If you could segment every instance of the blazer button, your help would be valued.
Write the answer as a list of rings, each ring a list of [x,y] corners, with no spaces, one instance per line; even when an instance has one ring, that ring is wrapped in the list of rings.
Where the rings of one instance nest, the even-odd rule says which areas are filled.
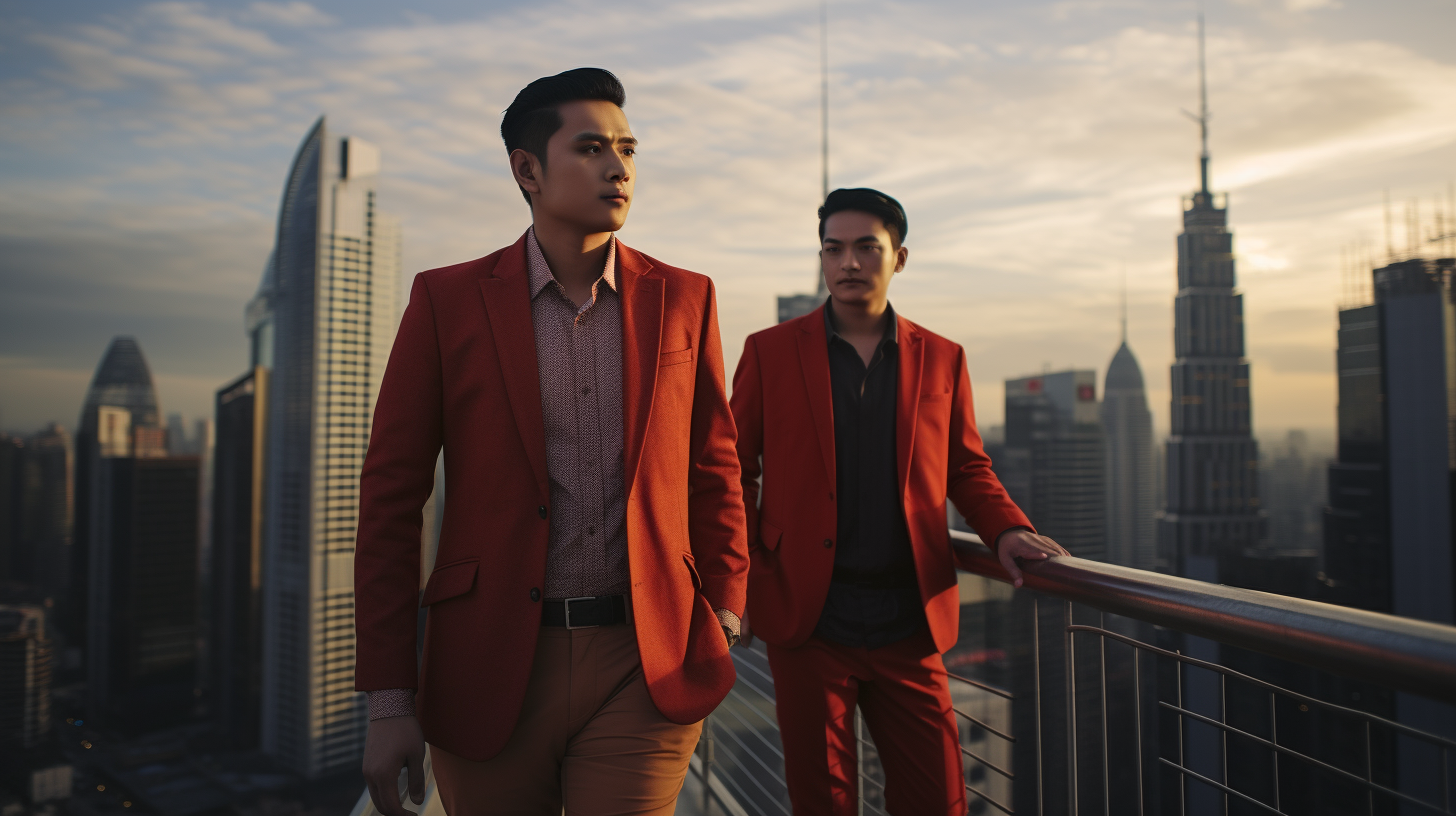
[[[546,505],[539,506],[537,511],[539,516],[543,519],[547,518],[548,513]]]
[[[833,541],[829,539],[825,539],[823,543],[825,548],[833,548]]]
[[[529,593],[531,601],[536,602],[540,600],[540,592],[539,588],[532,588]]]

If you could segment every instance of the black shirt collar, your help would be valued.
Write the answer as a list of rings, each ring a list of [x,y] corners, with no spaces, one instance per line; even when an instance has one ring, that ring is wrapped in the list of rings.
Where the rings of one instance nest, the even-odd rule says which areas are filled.
[[[884,336],[881,341],[880,345],[895,345],[898,341],[898,320],[892,305],[887,303],[886,314],[888,318]],[[832,297],[826,299],[823,311],[827,339],[831,342],[836,339],[845,340],[837,331],[833,315]]]

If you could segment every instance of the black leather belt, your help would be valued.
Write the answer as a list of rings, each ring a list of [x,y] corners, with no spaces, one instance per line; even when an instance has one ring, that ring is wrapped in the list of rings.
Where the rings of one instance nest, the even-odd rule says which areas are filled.
[[[863,572],[844,568],[837,565],[833,568],[832,579],[835,583],[867,588],[896,589],[918,586],[918,581],[913,563],[880,571],[867,571]]]
[[[542,625],[564,627],[570,629],[621,624],[627,621],[626,595],[609,595],[607,596],[581,597],[561,600],[547,600],[543,602]]]

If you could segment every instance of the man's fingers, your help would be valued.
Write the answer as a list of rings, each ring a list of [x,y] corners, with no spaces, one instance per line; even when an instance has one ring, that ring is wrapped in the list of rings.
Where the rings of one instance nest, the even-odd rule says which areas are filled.
[[[376,793],[375,804],[383,816],[412,816],[411,812],[405,810],[399,801],[398,770],[391,779],[377,779],[373,781],[372,786]]]
[[[408,761],[408,788],[410,797],[414,804],[418,805],[423,803],[425,788],[425,776],[423,766],[423,754],[411,752]]]
[[[1002,564],[1009,576],[1014,587],[1020,587],[1022,584],[1022,574],[1015,561],[1015,558],[1008,552],[1003,552],[1000,559]]]

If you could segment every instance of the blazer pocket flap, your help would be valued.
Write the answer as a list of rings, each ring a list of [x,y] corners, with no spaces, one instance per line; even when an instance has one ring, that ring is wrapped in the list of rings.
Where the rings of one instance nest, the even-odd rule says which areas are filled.
[[[421,607],[427,607],[444,600],[462,595],[472,590],[475,584],[479,564],[478,558],[449,564],[435,569],[428,580],[421,602]]]
[[[695,566],[695,560],[691,553],[684,552],[683,555],[683,560],[691,578],[694,589],[700,591],[702,588],[702,582]]]
[[[660,354],[659,367],[664,367],[691,362],[694,357],[694,349],[690,347],[685,349],[674,351],[664,352]]]
[[[930,393],[923,393],[919,396],[921,401],[934,401],[948,399],[951,397],[951,392],[947,391],[948,392]]]
[[[774,551],[778,550],[782,535],[782,531],[773,525],[766,522],[760,522],[760,532],[762,545],[769,550]]]

